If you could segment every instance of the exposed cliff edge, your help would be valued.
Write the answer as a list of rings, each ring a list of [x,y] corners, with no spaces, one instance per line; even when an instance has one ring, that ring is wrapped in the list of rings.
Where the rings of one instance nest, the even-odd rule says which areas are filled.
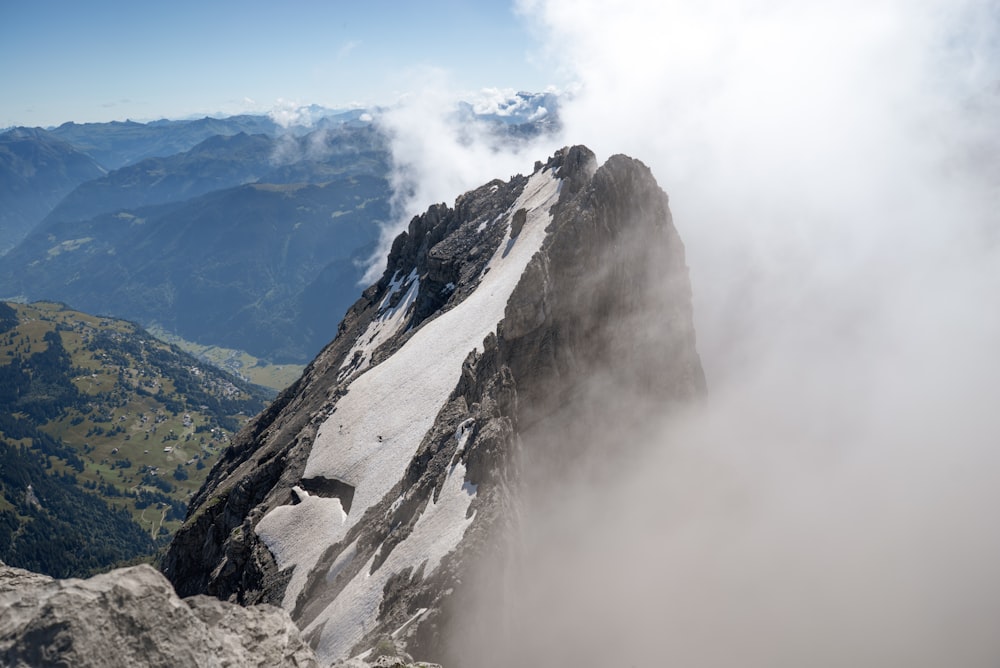
[[[171,545],[162,568],[181,595],[208,594],[246,604],[265,602],[284,606],[325,663],[361,654],[388,635],[418,658],[445,659],[445,639],[463,595],[463,580],[477,563],[504,553],[518,514],[532,511],[523,501],[550,476],[592,455],[610,461],[629,445],[609,429],[610,416],[664,410],[702,397],[706,386],[695,347],[690,288],[682,244],[672,223],[666,196],[642,162],[615,155],[599,168],[591,151],[579,146],[562,150],[530,176],[492,182],[459,197],[454,206],[434,205],[394,241],[384,276],[348,311],[334,339],[295,383],[238,435],[190,506],[188,518]]]

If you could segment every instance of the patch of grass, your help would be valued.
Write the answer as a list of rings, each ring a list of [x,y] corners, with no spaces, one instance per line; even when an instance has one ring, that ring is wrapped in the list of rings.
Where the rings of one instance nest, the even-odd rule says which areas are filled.
[[[277,391],[283,390],[298,379],[305,367],[304,365],[288,364],[274,364],[266,360],[258,358],[244,351],[188,341],[159,327],[152,327],[148,330],[158,338],[172,344],[206,362],[242,378],[248,382]]]
[[[6,431],[0,425],[0,437],[15,446],[38,449],[35,436],[18,433],[30,428],[46,438],[45,451],[51,474],[75,481],[75,485],[105,499],[110,505],[124,509],[156,539],[173,532],[181,525],[183,508],[204,481],[219,454],[230,444],[234,432],[265,405],[266,393],[202,364],[169,344],[153,338],[132,323],[87,315],[55,303],[11,304],[17,315],[17,325],[0,332],[0,369],[15,363],[28,370],[27,374],[7,373],[19,383],[27,383],[21,395],[8,392],[9,405],[0,405],[0,410],[7,413]],[[58,395],[48,386],[35,388],[39,355],[49,348],[49,342],[58,343],[66,353],[60,361],[48,360],[47,384],[67,384]],[[62,404],[48,403],[44,413],[18,403],[24,392],[43,397],[60,396]]]

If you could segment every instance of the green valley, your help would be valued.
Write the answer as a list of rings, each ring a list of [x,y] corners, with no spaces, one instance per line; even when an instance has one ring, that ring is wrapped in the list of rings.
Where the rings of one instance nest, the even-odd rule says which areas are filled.
[[[199,488],[216,458],[247,419],[259,411],[273,393],[205,364],[173,345],[162,342],[130,322],[85,314],[57,304],[43,303],[0,305],[0,560],[64,576],[78,574],[150,552],[181,524],[189,497]],[[71,537],[83,527],[89,528],[80,546]],[[85,558],[68,553],[82,549],[97,552]],[[53,525],[62,525],[65,530],[53,531]],[[93,536],[96,529],[109,535]]]

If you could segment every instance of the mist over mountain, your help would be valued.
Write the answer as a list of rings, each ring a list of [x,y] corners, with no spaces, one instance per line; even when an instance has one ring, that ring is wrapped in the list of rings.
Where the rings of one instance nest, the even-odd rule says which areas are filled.
[[[205,118],[194,120],[162,120],[145,123],[131,121],[100,123],[79,123],[69,122],[48,130],[55,136],[66,141],[91,157],[107,169],[112,170],[153,157],[165,157],[187,151],[205,140],[215,136],[228,136],[241,133],[274,135],[280,127],[274,120],[266,116],[242,115],[223,118]]]
[[[313,106],[290,110],[274,118],[253,116],[149,123],[64,124],[51,132],[112,167],[107,173],[82,183],[44,210],[45,217],[22,232],[23,240],[0,262],[0,296],[20,300],[54,299],[86,310],[133,319],[195,343],[238,349],[270,362],[303,364],[320,349],[350,303],[390,220],[397,215],[391,128],[379,121],[379,110],[332,111]],[[494,136],[498,146],[554,130],[557,104],[553,96],[520,94],[509,100],[502,97],[482,108],[460,110],[463,124]]]
[[[385,160],[367,175],[385,180],[384,216],[367,248],[320,266],[282,301],[246,288],[280,263],[227,264],[184,295],[209,292],[246,305],[229,320],[238,327],[260,317],[261,344],[285,351],[302,350],[272,318],[307,311],[322,350],[301,377],[238,436],[201,490],[163,565],[181,592],[283,605],[327,664],[339,656],[354,668],[389,654],[438,657],[451,666],[565,665],[576,668],[639,665],[766,668],[881,666],[994,668],[1000,661],[1000,539],[991,510],[1000,504],[1000,414],[994,406],[1000,367],[1000,262],[998,117],[1000,55],[996,7],[984,0],[848,0],[836,3],[650,0],[525,0],[515,8],[541,40],[537,58],[572,83],[552,119],[545,95],[495,93],[456,107],[445,73],[408,68],[401,104],[338,118],[319,108],[288,105],[270,117],[280,130],[242,130],[274,139],[273,171],[260,180],[124,213],[185,228],[180,209],[228,230],[221,202],[265,202],[261,191],[292,194],[351,177],[325,153],[330,130],[363,140],[362,127],[382,141]],[[76,263],[93,241],[66,228],[36,244],[9,277],[70,261],[62,283],[85,281],[98,262]],[[349,304],[357,295],[344,286],[364,256],[366,289],[347,311],[329,308],[334,290]],[[138,282],[147,300],[160,298],[137,265],[112,290]],[[208,252],[159,232],[142,250],[163,242],[205,258]],[[563,145],[583,142],[607,160],[578,147],[525,169]],[[215,312],[203,308],[195,329],[217,324]],[[299,319],[291,338],[308,338]]]
[[[83,183],[66,196],[40,224],[38,230],[44,232],[47,223],[55,221],[83,221],[102,213],[186,200],[212,191],[256,181],[270,169],[274,143],[270,136],[240,133],[235,135],[214,135],[187,151],[164,157],[148,158],[113,170],[103,177]]]
[[[469,121],[488,124],[496,134],[513,137],[528,138],[555,133],[560,127],[559,115],[560,95],[552,92],[542,93],[519,92],[512,96],[487,97],[475,103],[467,102],[459,102],[455,116],[460,121]]]
[[[15,666],[52,650],[62,656],[85,646],[87,659],[117,666],[118,656],[101,658],[125,629],[145,638],[157,609],[193,610],[198,618],[231,618],[229,648],[258,647],[260,623],[287,640],[269,649],[276,661],[309,666],[314,659],[291,631],[281,631],[282,617],[264,609],[244,615],[196,595],[205,593],[246,604],[280,603],[324,665],[352,657],[349,665],[410,665],[412,655],[463,665],[469,659],[461,639],[475,638],[464,612],[516,570],[523,522],[556,470],[580,474],[641,452],[642,415],[697,405],[706,389],[694,338],[690,288],[684,254],[663,193],[644,164],[619,154],[599,166],[592,152],[579,146],[561,150],[527,176],[492,181],[418,217],[395,239],[382,276],[351,306],[332,340],[299,380],[246,426],[214,466],[163,561],[163,570],[188,605],[180,605],[148,571],[129,569],[82,583],[54,581],[0,566],[0,596],[14,588],[27,598],[0,628],[0,646]],[[45,340],[75,353],[93,325],[90,318],[70,312],[61,331]],[[187,611],[169,615],[188,629],[185,652],[218,651]],[[105,589],[117,580],[115,620],[88,631],[107,611]],[[151,637],[141,656],[160,657],[161,641]],[[145,362],[137,358],[117,373],[127,381]],[[29,307],[15,306],[9,325],[22,325]],[[504,634],[503,624],[487,615],[482,621]],[[56,594],[62,603],[52,609],[41,607]],[[619,429],[622,418],[634,421],[634,430]],[[500,579],[480,577],[484,567]]]
[[[346,309],[345,302],[331,301],[322,305],[303,303],[302,292],[332,263],[347,264],[366,253],[379,232],[375,221],[387,215],[386,181],[372,176],[347,178],[320,185],[248,185],[217,191],[180,203],[100,215],[87,221],[49,222],[4,257],[2,291],[32,299],[46,294],[94,313],[113,313],[172,331],[186,338],[240,349],[279,362],[304,360],[328,336],[309,321],[316,305],[322,322],[326,310]],[[354,268],[353,281],[361,274]]]
[[[57,136],[40,129],[16,128],[0,135],[0,256],[15,245],[70,192],[79,184],[102,176],[106,170],[94,159]]]
[[[694,343],[689,284],[682,245],[671,220],[666,198],[644,164],[616,155],[600,166],[586,147],[572,147],[535,166],[532,176],[492,181],[457,198],[454,207],[434,205],[395,239],[383,275],[350,309],[334,338],[298,381],[248,427],[212,473],[162,565],[181,595],[207,593],[245,603],[282,603],[325,662],[356,656],[389,635],[416,657],[462,662],[453,634],[463,634],[463,608],[480,594],[477,568],[492,564],[500,581],[513,565],[499,556],[515,548],[521,513],[532,514],[531,495],[542,491],[555,470],[573,471],[636,454],[643,413],[675,410],[704,396],[705,382]],[[636,435],[617,428],[624,415],[636,419]]]
[[[342,127],[315,130],[300,136],[254,134],[213,135],[187,151],[163,157],[147,158],[109,172],[106,176],[86,182],[67,195],[38,227],[43,232],[47,223],[89,219],[97,214],[173,202],[181,202],[209,192],[249,183],[291,184],[296,183],[322,184],[345,176],[385,174],[388,158],[383,140],[368,124],[355,128]]]

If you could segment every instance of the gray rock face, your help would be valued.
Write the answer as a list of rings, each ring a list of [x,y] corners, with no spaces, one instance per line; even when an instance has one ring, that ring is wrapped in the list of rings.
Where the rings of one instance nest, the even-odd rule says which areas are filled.
[[[312,650],[304,643],[285,610],[271,606],[243,607],[201,595],[181,601],[168,581],[152,567],[142,566],[120,569],[84,580],[75,579],[59,580],[0,564],[0,664],[11,668],[57,666],[106,668],[143,666],[156,667],[212,667],[277,666],[308,668],[319,666]]]
[[[243,603],[282,603],[325,663],[360,655],[388,635],[414,657],[448,663],[447,638],[461,616],[471,570],[487,558],[501,567],[520,514],[531,512],[532,493],[554,476],[595,457],[608,463],[630,446],[615,427],[624,415],[658,412],[702,398],[706,385],[695,346],[690,290],[683,246],[673,226],[666,197],[644,164],[616,155],[600,167],[586,147],[562,149],[531,176],[493,182],[460,197],[453,208],[438,204],[414,220],[393,245],[384,276],[349,310],[334,339],[298,380],[244,430],[213,470],[165,558],[164,571],[182,595],[205,593]],[[500,295],[499,316],[462,350],[455,368],[433,345],[480,316],[493,293]],[[448,387],[428,415],[413,414],[413,433],[396,433],[391,416],[432,395],[440,381]],[[440,366],[426,365],[415,386],[407,376],[422,356],[440,354]],[[348,462],[354,451],[368,453]]]

